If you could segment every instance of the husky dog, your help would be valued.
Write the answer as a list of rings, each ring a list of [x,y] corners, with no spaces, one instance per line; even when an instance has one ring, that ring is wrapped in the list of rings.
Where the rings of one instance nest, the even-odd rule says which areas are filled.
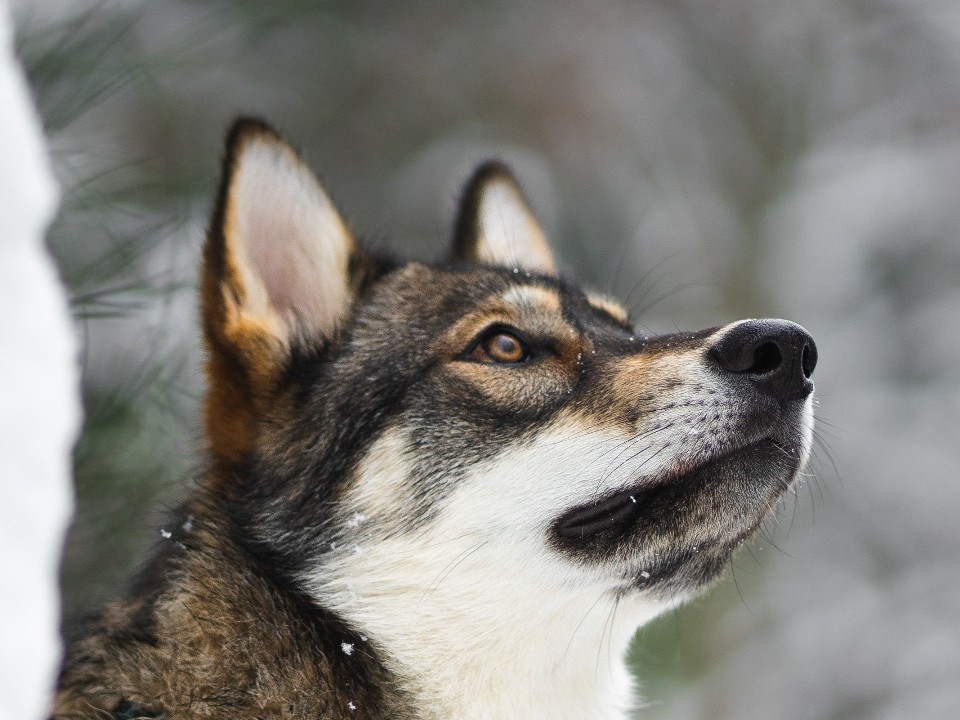
[[[626,717],[633,688],[621,658],[637,627],[710,584],[792,484],[809,456],[815,342],[799,325],[780,320],[746,320],[698,332],[651,337],[635,332],[623,307],[606,297],[583,291],[558,274],[548,242],[509,169],[496,161],[480,166],[465,189],[448,262],[428,265],[373,255],[358,244],[311,171],[272,129],[257,120],[242,120],[229,132],[220,188],[203,252],[201,283],[208,386],[204,407],[207,464],[126,600],[107,608],[67,652],[54,718],[271,718],[401,720],[609,720]]]

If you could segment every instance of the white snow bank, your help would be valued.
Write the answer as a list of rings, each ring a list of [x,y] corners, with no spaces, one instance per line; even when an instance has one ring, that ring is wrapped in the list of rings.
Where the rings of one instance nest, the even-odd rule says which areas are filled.
[[[0,564],[4,576],[0,593],[0,720],[35,720],[48,715],[52,684],[60,657],[58,569],[63,535],[71,513],[70,452],[80,418],[75,340],[62,287],[42,241],[55,209],[57,193],[44,146],[41,129],[22,73],[13,54],[12,29],[6,0],[0,0],[0,389]]]

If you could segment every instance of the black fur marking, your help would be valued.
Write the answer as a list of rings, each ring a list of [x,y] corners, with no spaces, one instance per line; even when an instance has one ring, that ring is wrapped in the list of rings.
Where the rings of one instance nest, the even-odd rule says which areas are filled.
[[[160,718],[164,716],[148,711],[137,704],[127,700],[123,700],[118,703],[116,708],[113,712],[113,720],[133,720],[149,718]]]

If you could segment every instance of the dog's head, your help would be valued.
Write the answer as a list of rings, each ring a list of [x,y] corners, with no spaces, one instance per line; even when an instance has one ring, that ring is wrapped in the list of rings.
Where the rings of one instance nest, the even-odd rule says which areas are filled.
[[[585,292],[559,275],[548,244],[509,169],[495,162],[480,167],[463,194],[450,261],[431,265],[377,258],[360,247],[309,169],[268,127],[248,120],[237,125],[228,140],[223,184],[206,245],[202,281],[209,384],[204,418],[214,465],[212,492],[228,506],[239,538],[315,596],[364,621],[364,604],[388,596],[421,597],[418,606],[447,591],[462,610],[487,594],[534,591],[542,598],[562,598],[583,588],[618,597],[639,596],[658,602],[687,593],[713,579],[793,482],[810,452],[815,344],[802,327],[780,320],[748,320],[698,332],[649,337],[635,331],[622,307],[609,298]]]

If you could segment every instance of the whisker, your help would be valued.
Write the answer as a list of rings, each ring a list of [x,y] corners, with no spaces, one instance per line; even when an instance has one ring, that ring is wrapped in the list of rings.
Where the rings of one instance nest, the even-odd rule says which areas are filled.
[[[588,609],[575,628],[569,639],[564,651],[563,656],[565,658],[571,646],[576,635],[590,614],[599,603],[609,592],[605,589],[600,594]]]
[[[437,590],[442,582],[466,559],[475,552],[488,543],[488,541],[484,540],[463,552],[447,565],[435,583],[431,583],[424,592],[417,604],[418,609],[423,600]]]

